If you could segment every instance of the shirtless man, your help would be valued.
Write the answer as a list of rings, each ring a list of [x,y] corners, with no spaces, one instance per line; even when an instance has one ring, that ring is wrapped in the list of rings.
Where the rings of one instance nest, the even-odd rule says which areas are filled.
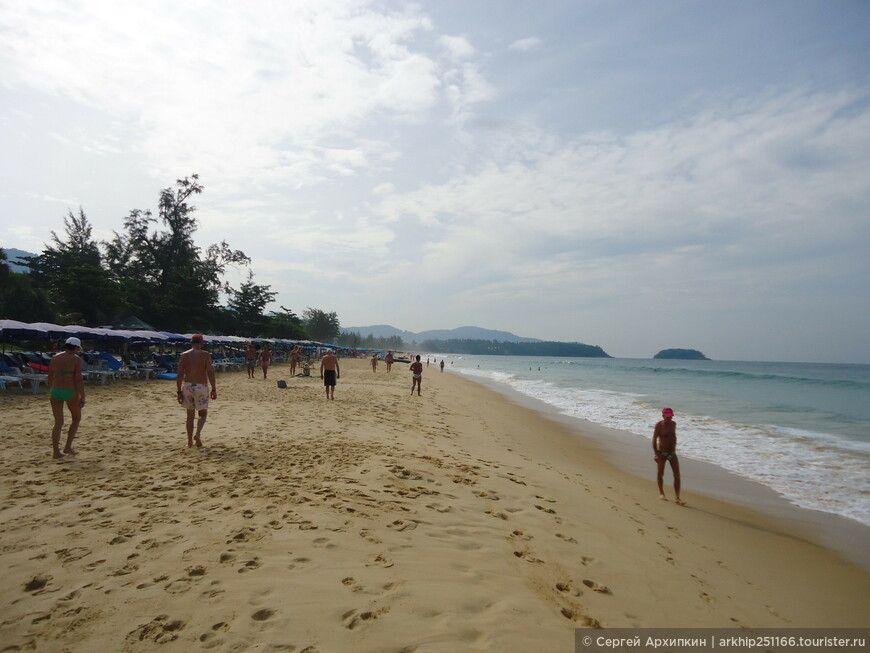
[[[386,368],[387,372],[390,372],[394,359],[393,353],[392,351],[388,351],[387,355],[385,357]]]
[[[420,355],[416,355],[415,360],[410,366],[410,370],[412,374],[412,381],[411,396],[413,393],[416,386],[418,395],[421,396],[421,387],[423,366],[422,364]]]
[[[264,347],[261,353],[261,365],[263,372],[263,378],[266,379],[267,377],[267,373],[272,361],[272,352],[270,347],[267,343]]]
[[[187,412],[186,426],[188,441],[188,447],[195,445],[202,448],[201,433],[207,418],[209,399],[217,400],[215,373],[213,369],[211,354],[202,349],[204,340],[202,335],[196,334],[191,337],[191,348],[183,353],[180,358],[177,376],[177,397],[178,403],[184,406]],[[195,411],[199,417],[194,435],[194,421]],[[211,387],[210,394],[208,388],[209,383]]]
[[[338,361],[331,350],[328,350],[321,360],[320,371],[320,375],[324,382],[327,400],[334,400],[334,392],[337,381],[340,377],[340,369]]]
[[[253,343],[249,343],[247,348],[245,357],[246,359],[246,367],[248,378],[253,379],[255,375],[254,373],[258,355],[257,349]]]
[[[63,352],[54,356],[49,364],[48,377],[49,397],[54,419],[52,434],[53,458],[60,459],[66,454],[74,455],[78,453],[72,448],[72,443],[79,426],[85,401],[85,394],[82,373],[82,362],[76,353],[81,348],[81,341],[75,337],[71,337],[66,340]],[[64,402],[69,409],[72,419],[67,435],[66,443],[62,453],[60,449],[60,436],[64,422]]]
[[[676,452],[677,437],[676,432],[676,424],[673,420],[674,411],[670,408],[663,408],[662,413],[663,419],[655,425],[652,446],[655,454],[654,458],[657,464],[657,482],[661,500],[667,500],[663,488],[663,479],[666,461],[670,463],[674,479],[675,503],[685,506],[685,502],[680,497],[681,482],[679,464]]]
[[[378,357],[377,353],[376,353],[372,355],[371,360],[371,364],[373,372],[376,372],[377,370],[378,361]]]

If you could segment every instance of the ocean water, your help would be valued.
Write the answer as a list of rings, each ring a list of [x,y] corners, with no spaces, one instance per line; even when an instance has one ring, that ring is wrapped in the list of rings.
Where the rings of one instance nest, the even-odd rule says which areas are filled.
[[[665,405],[674,408],[678,425],[678,452],[683,456],[708,462],[768,486],[798,506],[841,515],[870,526],[870,365],[855,365],[669,360],[437,355],[446,362],[445,370],[481,378],[549,404],[562,413],[649,439]]]

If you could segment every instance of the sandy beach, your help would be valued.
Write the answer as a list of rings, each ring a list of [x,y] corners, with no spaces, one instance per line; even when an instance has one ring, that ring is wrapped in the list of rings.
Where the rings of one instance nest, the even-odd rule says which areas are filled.
[[[0,651],[99,651],[191,650],[333,652],[573,651],[576,627],[870,627],[870,573],[805,534],[749,509],[693,493],[691,476],[684,479],[687,508],[657,499],[652,459],[647,480],[622,472],[571,428],[458,375],[425,368],[422,397],[409,396],[410,376],[406,364],[373,373],[367,360],[344,360],[335,402],[326,402],[320,378],[289,378],[289,365],[275,365],[267,382],[237,373],[218,374],[218,401],[212,402],[202,450],[188,448],[173,381],[126,381],[90,386],[75,456],[51,461],[49,404],[45,393],[0,392],[4,442],[0,476],[3,591],[0,597]]]

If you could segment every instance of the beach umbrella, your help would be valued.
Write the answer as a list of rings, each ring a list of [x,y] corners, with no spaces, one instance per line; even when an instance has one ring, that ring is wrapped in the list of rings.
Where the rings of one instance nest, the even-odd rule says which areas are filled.
[[[4,341],[10,341],[23,339],[44,338],[49,338],[48,331],[42,328],[37,327],[29,323],[25,323],[13,320],[0,320],[0,332]]]
[[[157,332],[167,337],[167,339],[170,343],[173,342],[186,342],[190,340],[189,337],[184,335],[175,333],[162,331]]]
[[[38,323],[32,323],[30,326],[37,329],[44,330],[50,338],[65,338],[76,334],[78,330],[78,327],[73,325],[61,325],[40,322]]]

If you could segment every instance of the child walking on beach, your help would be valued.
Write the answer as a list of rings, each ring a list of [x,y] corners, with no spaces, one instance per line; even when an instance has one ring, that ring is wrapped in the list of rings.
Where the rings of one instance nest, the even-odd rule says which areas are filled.
[[[676,452],[677,437],[676,432],[676,424],[673,420],[674,412],[671,408],[663,408],[662,413],[663,419],[655,425],[652,444],[655,455],[654,458],[657,464],[657,482],[661,500],[667,500],[663,488],[663,482],[665,463],[670,462],[674,480],[675,502],[680,505],[686,505],[680,496],[681,481],[679,463]]]

